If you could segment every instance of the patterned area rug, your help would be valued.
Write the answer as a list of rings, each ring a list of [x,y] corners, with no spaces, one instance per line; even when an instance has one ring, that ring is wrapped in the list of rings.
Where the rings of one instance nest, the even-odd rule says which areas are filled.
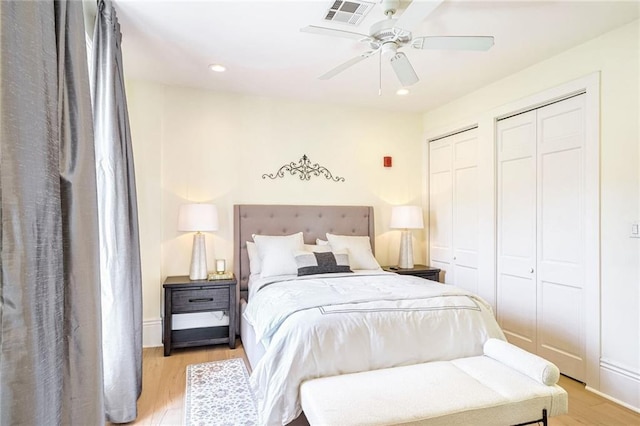
[[[257,425],[256,399],[250,389],[248,373],[243,360],[238,358],[228,360],[189,365],[187,369],[187,376],[185,398],[185,425],[190,426],[203,425]]]

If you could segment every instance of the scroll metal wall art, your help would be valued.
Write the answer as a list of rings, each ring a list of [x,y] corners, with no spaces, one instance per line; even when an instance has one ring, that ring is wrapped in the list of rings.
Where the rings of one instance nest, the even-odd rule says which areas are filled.
[[[325,167],[321,166],[317,163],[311,164],[311,162],[307,156],[305,154],[297,163],[293,162],[283,165],[275,174],[262,174],[263,179],[269,178],[274,180],[277,178],[283,178],[286,172],[292,175],[298,175],[299,179],[309,181],[312,176],[323,176],[327,179],[337,182],[344,182],[345,178],[331,175],[333,174]]]

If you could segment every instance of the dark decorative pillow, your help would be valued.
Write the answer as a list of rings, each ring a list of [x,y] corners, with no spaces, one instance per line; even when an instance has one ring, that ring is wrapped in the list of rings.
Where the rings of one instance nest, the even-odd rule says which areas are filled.
[[[301,251],[295,254],[295,258],[298,269],[298,276],[302,276],[315,274],[332,273],[349,273],[353,272],[349,266],[349,258],[347,252],[325,252],[321,253],[317,252]]]

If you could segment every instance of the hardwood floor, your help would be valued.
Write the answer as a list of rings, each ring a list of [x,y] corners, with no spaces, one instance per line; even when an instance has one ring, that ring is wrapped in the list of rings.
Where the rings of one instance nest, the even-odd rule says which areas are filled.
[[[244,359],[247,366],[249,365],[239,339],[235,349],[229,349],[227,345],[173,350],[171,356],[164,357],[162,347],[147,348],[143,349],[143,382],[142,393],[138,401],[138,418],[130,424],[148,425],[181,425],[183,421],[183,410],[184,394],[186,383],[186,369],[187,365],[240,357]]]
[[[248,367],[248,362],[239,339],[236,348],[232,350],[223,345],[213,347],[173,350],[171,357],[164,357],[162,347],[143,349],[143,389],[138,404],[138,419],[130,424],[149,425],[181,425],[183,417],[183,405],[187,365],[238,357],[243,357]],[[634,412],[609,401],[584,389],[584,385],[563,376],[559,383],[569,394],[569,415],[550,418],[549,424],[553,426],[576,425],[590,425],[623,426],[640,425],[640,414]]]

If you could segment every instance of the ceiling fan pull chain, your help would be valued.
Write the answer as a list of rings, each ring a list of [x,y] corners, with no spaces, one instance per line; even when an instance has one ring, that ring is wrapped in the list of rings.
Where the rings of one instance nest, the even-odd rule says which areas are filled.
[[[381,68],[382,54],[380,51],[379,56],[379,87],[378,96],[381,96],[382,92],[381,81]]]

